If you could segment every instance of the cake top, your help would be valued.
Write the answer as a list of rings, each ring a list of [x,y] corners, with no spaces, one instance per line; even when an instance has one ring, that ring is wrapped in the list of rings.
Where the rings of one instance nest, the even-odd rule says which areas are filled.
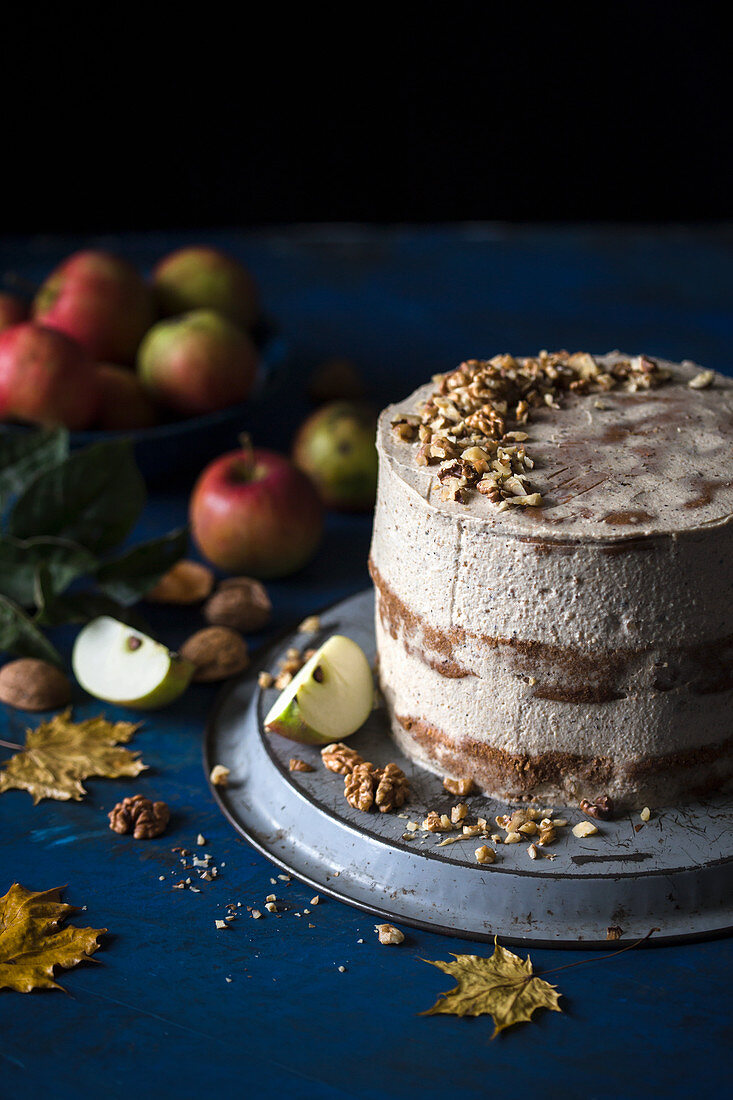
[[[436,508],[477,519],[501,532],[548,539],[615,538],[680,531],[733,520],[733,380],[687,363],[677,364],[614,352],[601,356],[547,352],[521,360],[504,354],[488,361],[471,360],[416,391],[404,401],[385,410],[380,419],[379,447],[407,482]]]

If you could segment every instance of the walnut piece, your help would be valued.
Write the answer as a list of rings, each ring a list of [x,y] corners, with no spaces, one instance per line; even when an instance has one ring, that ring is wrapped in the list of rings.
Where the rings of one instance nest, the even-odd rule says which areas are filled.
[[[395,763],[388,763],[384,769],[376,769],[375,774],[375,779],[377,783],[374,799],[375,804],[382,813],[391,811],[402,806],[407,800],[409,796],[409,782],[401,769]]]
[[[314,771],[314,768],[307,762],[299,758],[291,758],[289,762],[289,770],[292,772],[298,772],[309,773]]]
[[[346,775],[351,773],[356,766],[364,763],[363,758],[354,750],[341,742],[326,745],[321,751],[321,755],[324,766],[329,770],[337,774]]]
[[[374,771],[370,762],[361,762],[355,766],[351,772],[345,775],[344,792],[346,799],[353,808],[368,812],[374,803]]]
[[[18,709],[35,712],[56,709],[65,705],[71,701],[71,685],[64,673],[48,662],[34,658],[20,658],[6,663],[0,670],[0,702]]]
[[[604,820],[608,820],[613,816],[614,810],[614,803],[610,796],[606,795],[602,795],[593,802],[585,798],[581,800],[579,807],[581,811],[589,816]]]
[[[247,633],[259,631],[269,623],[272,613],[272,606],[264,586],[257,580],[246,577],[233,577],[222,582],[216,591],[207,601],[203,609],[204,617],[210,624],[227,627]]]
[[[169,808],[165,802],[159,801],[154,802],[139,794],[121,800],[109,813],[110,829],[120,834],[132,832],[135,839],[148,839],[162,834],[166,829],[170,816]]]
[[[228,781],[230,774],[230,769],[221,764],[215,764],[211,770],[209,778],[211,783],[215,786],[227,787]]]
[[[394,945],[401,944],[404,940],[404,934],[396,927],[388,923],[375,925],[375,930],[378,935],[379,943],[386,945]]]
[[[473,779],[454,779],[447,776],[443,781],[443,787],[450,793],[457,796],[467,796],[475,792],[475,785]]]

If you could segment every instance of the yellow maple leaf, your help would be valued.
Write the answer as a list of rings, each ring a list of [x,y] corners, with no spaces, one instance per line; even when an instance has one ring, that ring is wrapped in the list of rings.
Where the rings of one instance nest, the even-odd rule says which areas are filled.
[[[71,710],[67,709],[34,729],[27,729],[25,747],[8,761],[0,772],[0,793],[12,789],[27,790],[36,804],[44,798],[59,800],[81,800],[86,792],[81,780],[90,776],[117,777],[134,777],[146,768],[137,754],[119,746],[132,738],[140,724],[121,721],[113,723],[100,716],[77,723],[71,721]]]
[[[455,962],[424,960],[458,980],[456,988],[440,996],[435,1005],[420,1015],[443,1014],[466,1016],[491,1015],[495,1025],[492,1040],[504,1029],[521,1022],[529,1021],[537,1008],[547,1008],[554,1011],[562,1011],[558,1003],[559,997],[556,988],[534,974],[529,957],[523,959],[499,945],[495,937],[495,950],[490,958],[473,955],[454,955]]]
[[[0,898],[0,988],[26,993],[39,988],[62,989],[53,978],[55,967],[70,969],[91,956],[99,946],[98,939],[107,929],[77,928],[72,926],[60,927],[69,915],[78,911],[72,906],[61,902],[61,889],[33,892],[15,882],[4,897]]]

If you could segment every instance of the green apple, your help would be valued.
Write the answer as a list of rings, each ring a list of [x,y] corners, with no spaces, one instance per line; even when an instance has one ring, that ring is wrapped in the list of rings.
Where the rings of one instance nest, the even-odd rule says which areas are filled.
[[[95,697],[110,702],[135,708],[150,709],[162,707],[174,701],[186,690],[194,671],[194,665],[146,635],[109,616],[102,616],[91,621],[79,633],[73,648],[72,665],[75,676],[82,688]]]
[[[333,635],[319,648],[282,692],[271,708],[265,720],[265,728],[295,741],[307,744],[325,744],[346,738],[362,726],[373,708],[374,688],[371,669],[363,650],[350,639],[341,635]]]

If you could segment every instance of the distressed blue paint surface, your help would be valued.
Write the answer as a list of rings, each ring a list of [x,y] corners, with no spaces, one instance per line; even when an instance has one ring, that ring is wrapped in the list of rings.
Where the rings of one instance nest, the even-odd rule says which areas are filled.
[[[66,883],[69,902],[88,905],[79,921],[111,930],[95,964],[63,976],[68,994],[0,995],[0,1094],[54,1097],[151,1095],[193,1097],[209,1094],[340,1098],[513,1096],[627,1098],[728,1091],[731,1037],[731,940],[643,951],[557,974],[566,1015],[541,1013],[534,1023],[489,1043],[491,1021],[417,1017],[451,981],[419,960],[472,949],[465,942],[414,931],[398,949],[377,946],[370,918],[336,902],[324,901],[307,917],[243,918],[226,932],[215,932],[213,921],[231,900],[261,907],[272,889],[302,912],[313,892],[298,885],[271,887],[272,868],[233,833],[214,807],[201,766],[201,733],[216,690],[196,685],[178,705],[147,719],[135,742],[151,769],[135,783],[95,780],[83,804],[32,803],[17,791],[0,797],[0,894],[15,879],[34,889]],[[293,351],[295,376],[326,354],[348,354],[363,364],[379,402],[395,397],[464,356],[552,347],[640,350],[673,358],[688,357],[730,374],[733,342],[733,231],[729,228],[700,230],[536,229],[470,226],[416,231],[337,228],[206,234],[249,261]],[[367,584],[368,518],[331,516],[320,557],[296,578],[270,585],[275,605],[273,632]],[[39,279],[54,260],[83,243],[103,243],[147,266],[162,253],[196,234],[97,241],[22,241],[6,243],[0,265]],[[109,832],[104,812],[133,789],[167,801],[175,814],[167,835],[143,844]],[[158,881],[176,866],[173,845],[192,847],[200,831],[222,872],[196,896]],[[138,534],[158,533],[185,519],[184,491],[153,497]],[[198,623],[190,611],[153,609],[149,617],[159,635],[175,645]],[[575,952],[533,951],[536,969],[547,970],[588,957]],[[4,711],[0,737],[22,740],[23,716]],[[290,429],[306,407],[296,396],[279,415]],[[271,409],[257,442],[273,443],[276,410]],[[79,697],[79,716],[101,710]]]

